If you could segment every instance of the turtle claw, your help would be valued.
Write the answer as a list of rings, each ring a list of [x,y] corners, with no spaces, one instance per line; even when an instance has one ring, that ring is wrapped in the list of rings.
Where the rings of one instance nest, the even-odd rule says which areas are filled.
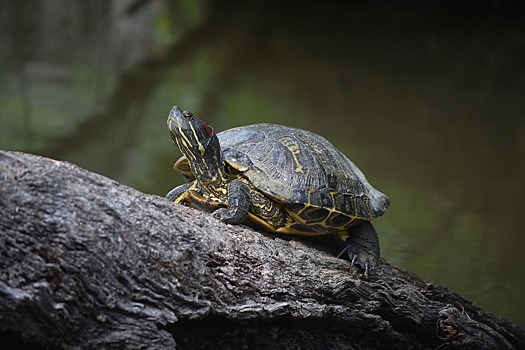
[[[350,246],[349,245],[345,245],[343,248],[336,257],[339,258],[345,253],[349,250]]]
[[[225,208],[223,207],[216,210],[212,213],[212,216],[221,221],[225,223],[230,224],[231,223],[236,224],[232,218],[229,212],[228,213],[228,208]]]
[[[212,216],[222,221],[223,221],[223,217],[224,217],[227,211],[227,209],[225,208],[220,208],[212,212]]]
[[[354,270],[353,269],[355,265],[355,263],[357,259],[357,255],[354,255],[352,258],[351,263],[350,270]]]
[[[358,258],[359,258],[357,254],[353,254],[350,250],[351,246],[350,244],[346,243],[342,250],[340,252],[337,256],[337,258],[340,258],[343,254],[347,253],[347,254],[350,259],[350,266],[349,270],[352,272],[355,268],[356,264],[361,266],[361,262],[358,262]],[[365,263],[367,268],[368,268],[368,263]]]
[[[356,265],[360,268],[364,269],[364,273],[363,274],[366,280],[367,278],[368,280],[370,268],[368,260],[363,263],[361,262],[358,263],[358,257],[357,255],[353,255],[347,254],[352,257],[351,258],[349,271],[352,272],[353,272],[356,267]]]
[[[379,257],[380,250],[376,232],[371,224],[366,221],[362,221],[349,229],[349,236],[346,240],[340,252],[337,257],[340,257],[346,253],[351,261],[351,271],[357,265],[364,270],[364,277],[368,279],[369,272],[377,267],[377,261]]]

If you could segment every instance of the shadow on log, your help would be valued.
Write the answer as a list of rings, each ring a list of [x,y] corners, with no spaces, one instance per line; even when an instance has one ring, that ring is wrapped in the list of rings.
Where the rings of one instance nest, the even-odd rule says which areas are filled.
[[[225,225],[207,214],[172,204],[161,197],[144,194],[118,183],[70,164],[17,152],[0,152],[0,348],[53,348],[228,349],[250,348],[309,349],[329,348],[334,349],[525,349],[525,331],[485,311],[448,289],[424,282],[412,274],[394,267],[383,261],[366,282],[349,273],[349,262],[339,259],[307,242],[283,239],[275,235],[260,233],[244,227]]]

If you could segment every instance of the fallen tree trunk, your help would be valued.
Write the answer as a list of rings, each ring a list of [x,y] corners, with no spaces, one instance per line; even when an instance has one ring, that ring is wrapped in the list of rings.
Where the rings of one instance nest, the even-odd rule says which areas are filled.
[[[0,152],[0,340],[0,347],[69,348],[207,348],[394,349],[525,349],[525,331],[485,311],[448,289],[424,282],[412,274],[394,267],[383,261],[366,281],[349,272],[349,262],[339,259],[306,241],[288,240],[242,227],[223,224],[207,214],[172,204],[160,197],[144,194],[113,181],[70,164],[16,152]]]

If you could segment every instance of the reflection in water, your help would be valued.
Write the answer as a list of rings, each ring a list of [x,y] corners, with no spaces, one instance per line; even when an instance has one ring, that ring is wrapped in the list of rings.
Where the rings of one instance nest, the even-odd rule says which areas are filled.
[[[177,2],[149,2],[129,15],[111,1],[52,5],[40,0],[37,15],[14,3],[4,5],[2,19],[8,21],[2,39],[0,89],[0,148],[19,149],[68,160],[148,192],[162,194],[182,180],[170,167],[179,156],[166,131],[165,120],[172,104],[181,105],[210,122],[219,131],[233,126],[261,122],[275,122],[311,130],[326,137],[358,164],[375,187],[388,194],[393,203],[385,217],[376,220],[385,259],[413,271],[428,280],[450,287],[490,310],[524,325],[525,260],[521,251],[525,236],[521,214],[525,209],[525,101],[525,34],[519,20],[501,8],[473,11],[411,7],[407,10],[392,6],[342,5],[338,2],[288,8],[271,1],[213,3],[199,2],[195,8],[185,8]]]

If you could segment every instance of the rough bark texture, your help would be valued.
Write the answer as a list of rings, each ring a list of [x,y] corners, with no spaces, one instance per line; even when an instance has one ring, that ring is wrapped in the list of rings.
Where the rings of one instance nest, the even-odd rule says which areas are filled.
[[[0,152],[0,348],[112,348],[193,349],[197,348],[360,349],[390,348],[395,349],[525,349],[525,330],[488,313],[448,289],[421,281],[418,277],[383,262],[366,281],[349,272],[349,262],[336,258],[312,240],[290,240],[238,226],[225,225],[207,214],[172,204],[160,197],[144,194],[113,181],[70,164],[16,152]]]

